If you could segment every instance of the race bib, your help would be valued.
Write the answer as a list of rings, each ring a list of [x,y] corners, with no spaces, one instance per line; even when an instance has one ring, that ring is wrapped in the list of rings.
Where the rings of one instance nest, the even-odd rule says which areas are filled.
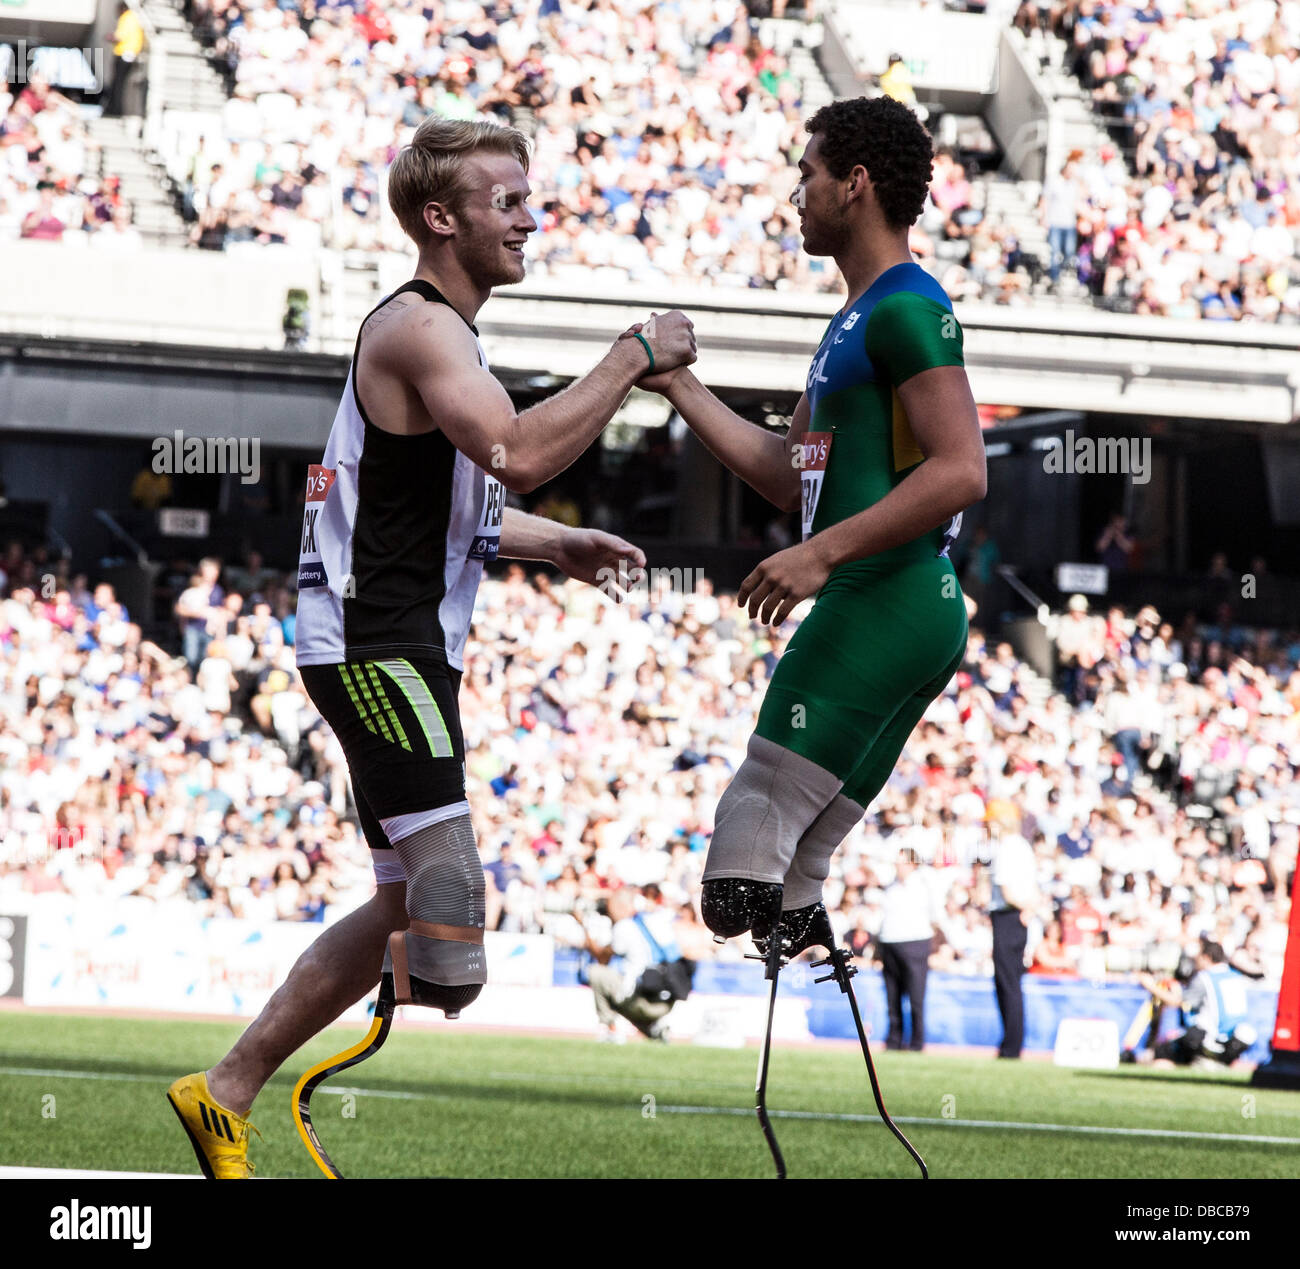
[[[812,528],[823,483],[833,436],[831,432],[806,433],[801,446],[802,454],[801,481],[802,503],[802,536],[805,541],[812,535]]]
[[[314,464],[309,466],[300,555],[298,586],[299,590],[327,586],[328,580],[322,559],[317,531],[317,524],[336,475],[337,470]]]
[[[496,478],[484,473],[485,489],[482,514],[466,558],[488,562],[495,560],[498,555],[500,533],[505,505],[505,488]]]

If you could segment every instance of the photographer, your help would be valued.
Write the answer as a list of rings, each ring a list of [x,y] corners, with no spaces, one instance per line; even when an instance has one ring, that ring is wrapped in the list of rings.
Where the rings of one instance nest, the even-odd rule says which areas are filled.
[[[594,960],[587,973],[601,1027],[601,1041],[622,1042],[615,1028],[617,1015],[624,1017],[648,1038],[659,1042],[667,1039],[666,1017],[676,1003],[689,993],[694,964],[679,957],[668,912],[637,913],[633,892],[625,888],[612,891],[606,903],[612,927],[608,946],[596,945],[584,927],[585,950]]]
[[[1246,1021],[1248,1009],[1243,972],[1230,963],[1221,945],[1203,936],[1191,966],[1185,956],[1174,984],[1162,983],[1149,974],[1139,975],[1139,981],[1152,993],[1153,1001],[1179,1008],[1185,1031],[1171,1040],[1156,1044],[1149,1060],[1165,1060],[1182,1066],[1200,1062],[1229,1066],[1256,1042],[1257,1035],[1254,1027]]]

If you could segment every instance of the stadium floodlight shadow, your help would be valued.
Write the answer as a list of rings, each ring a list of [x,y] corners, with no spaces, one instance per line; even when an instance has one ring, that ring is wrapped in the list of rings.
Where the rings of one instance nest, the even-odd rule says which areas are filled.
[[[386,973],[382,977],[371,1028],[363,1039],[342,1052],[315,1065],[302,1076],[295,1087],[291,1100],[292,1111],[299,1134],[317,1166],[331,1179],[343,1179],[343,1175],[329,1157],[319,1139],[310,1116],[309,1104],[312,1093],[328,1078],[357,1064],[376,1053],[386,1040],[391,1026],[395,1004],[393,975]]]

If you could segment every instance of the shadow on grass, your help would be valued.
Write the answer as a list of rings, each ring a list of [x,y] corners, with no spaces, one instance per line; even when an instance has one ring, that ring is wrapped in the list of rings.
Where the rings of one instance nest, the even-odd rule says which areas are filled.
[[[1183,1084],[1193,1084],[1245,1088],[1251,1087],[1247,1073],[1243,1072],[1235,1077],[1226,1072],[1222,1075],[1161,1070],[1149,1070],[1134,1066],[1112,1071],[1079,1071],[1075,1073],[1075,1078],[1106,1080],[1104,1081],[1123,1080],[1154,1081]]]

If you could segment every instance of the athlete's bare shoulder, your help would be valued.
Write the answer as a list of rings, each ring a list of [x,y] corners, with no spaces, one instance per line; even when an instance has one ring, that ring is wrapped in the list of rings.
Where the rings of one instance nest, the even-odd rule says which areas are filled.
[[[365,320],[361,329],[361,335],[368,340],[376,336],[381,329],[392,324],[395,319],[415,308],[423,307],[425,302],[419,297],[410,293],[405,293],[392,298],[374,310]]]
[[[363,342],[374,355],[375,363],[410,376],[426,372],[432,366],[479,364],[478,350],[473,333],[457,312],[445,303],[424,300],[415,295],[405,294],[397,297],[371,315],[362,328]]]
[[[474,333],[455,309],[446,304],[417,298],[396,308],[408,296],[399,295],[365,322],[357,371],[358,395],[364,398],[375,419],[386,418],[386,430],[412,435],[438,429],[465,455],[487,471],[492,465],[493,447],[511,430],[516,414],[508,394],[482,362]]]
[[[486,376],[493,386],[498,386],[482,368],[474,334],[455,311],[443,303],[425,300],[417,294],[404,291],[379,307],[364,320],[354,372],[357,396],[380,429],[403,435],[421,434],[445,425],[444,414],[432,408],[437,396],[430,389],[438,386],[453,391],[464,378]]]

